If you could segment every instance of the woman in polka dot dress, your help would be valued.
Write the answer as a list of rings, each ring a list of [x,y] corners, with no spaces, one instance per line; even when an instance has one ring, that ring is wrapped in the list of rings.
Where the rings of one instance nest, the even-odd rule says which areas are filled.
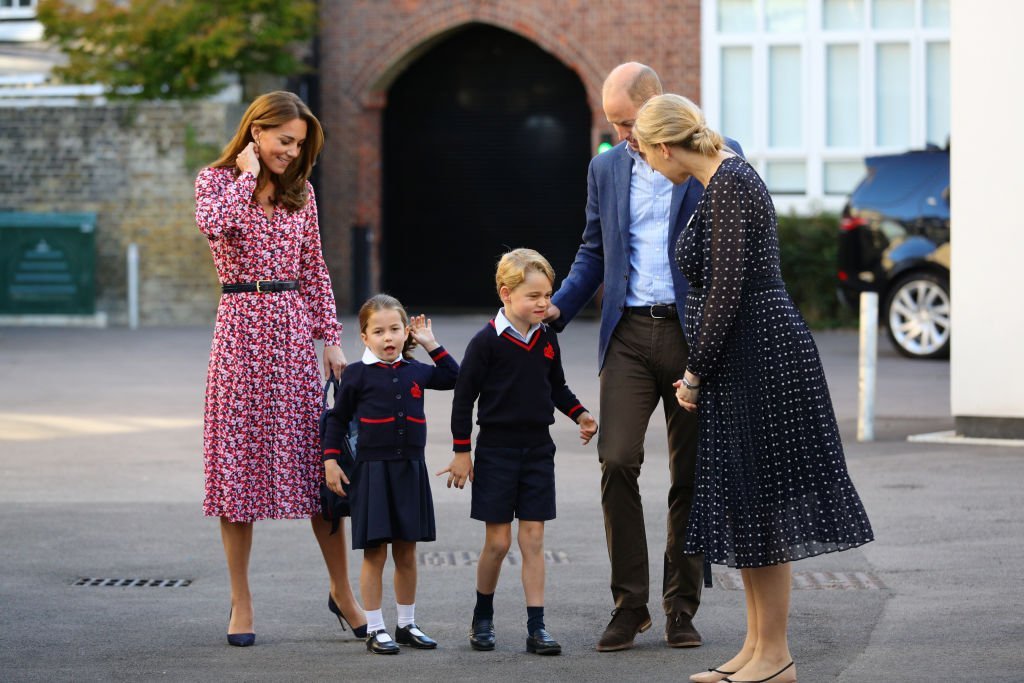
[[[792,560],[856,547],[874,539],[871,526],[848,474],[827,385],[813,338],[785,289],[781,276],[774,206],[762,180],[746,162],[723,146],[722,136],[706,127],[702,113],[692,102],[675,94],[653,97],[640,111],[633,130],[650,165],[677,184],[692,176],[705,186],[704,196],[676,245],[676,262],[691,284],[686,307],[686,333],[691,345],[688,368],[676,385],[680,406],[699,415],[700,429],[697,481],[686,546],[687,553],[704,553],[706,562],[740,568],[746,590],[747,636],[737,656],[690,679],[699,682],[796,681],[796,669],[788,648],[787,632]]]
[[[348,583],[345,533],[330,535],[330,524],[320,517],[319,488],[322,472],[318,431],[321,382],[313,339],[324,340],[324,369],[340,376],[345,364],[329,275],[322,256],[315,199],[308,178],[324,141],[319,122],[296,94],[280,91],[260,96],[249,106],[235,135],[219,159],[196,179],[196,218],[199,229],[208,239],[223,292],[218,311],[208,370],[204,423],[205,515],[219,517],[231,584],[231,613],[227,632],[230,645],[253,645],[253,606],[247,578],[253,521],[265,519],[310,518],[330,575],[330,607],[365,629],[365,617]]]

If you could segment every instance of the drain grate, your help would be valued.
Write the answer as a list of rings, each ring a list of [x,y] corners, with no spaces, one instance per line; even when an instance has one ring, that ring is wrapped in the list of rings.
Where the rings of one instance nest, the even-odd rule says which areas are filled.
[[[433,551],[419,553],[418,560],[419,566],[432,567],[473,567],[478,563],[479,551]],[[563,551],[544,550],[545,564],[566,564],[570,562],[568,554]],[[516,551],[510,551],[506,556],[503,564],[507,566],[517,566],[522,564],[521,555]]]
[[[102,578],[80,577],[74,581],[73,586],[92,587],[152,587],[181,588],[191,586],[192,579],[158,579],[136,578],[112,578],[106,577]]]
[[[866,572],[841,572],[801,571],[792,573],[792,589],[797,590],[882,590],[886,588],[882,581],[874,575]],[[714,572],[714,579],[717,586],[727,590],[742,590],[743,586],[740,571]]]

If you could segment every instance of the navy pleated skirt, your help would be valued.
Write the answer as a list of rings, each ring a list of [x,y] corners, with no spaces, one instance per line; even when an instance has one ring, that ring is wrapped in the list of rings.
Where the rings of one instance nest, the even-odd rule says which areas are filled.
[[[373,547],[396,540],[415,542],[427,542],[436,540],[436,530],[433,503],[426,463],[422,460],[363,461],[358,459],[350,487],[352,542],[353,549]]]

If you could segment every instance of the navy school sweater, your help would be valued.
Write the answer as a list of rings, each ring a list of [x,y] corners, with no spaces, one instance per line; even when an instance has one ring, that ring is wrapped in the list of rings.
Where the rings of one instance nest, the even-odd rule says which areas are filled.
[[[322,448],[326,459],[339,453],[352,418],[358,419],[358,434],[357,461],[423,459],[426,442],[426,421],[424,411],[424,389],[446,390],[455,387],[460,365],[440,346],[429,354],[436,365],[431,366],[415,360],[403,361],[393,364],[356,362],[347,366],[342,376],[339,393],[334,406],[328,413]]]
[[[472,418],[474,402],[477,406],[478,444],[486,446],[531,447],[550,442],[549,426],[554,423],[555,408],[575,421],[586,410],[566,384],[557,336],[543,324],[526,345],[507,330],[501,335],[496,334],[493,319],[471,339],[466,349],[455,390],[452,411],[453,450],[458,453],[471,451]]]

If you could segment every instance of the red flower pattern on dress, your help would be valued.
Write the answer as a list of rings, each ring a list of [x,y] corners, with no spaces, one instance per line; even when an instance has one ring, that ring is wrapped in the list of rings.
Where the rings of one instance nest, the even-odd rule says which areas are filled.
[[[328,272],[322,255],[315,198],[310,186],[307,206],[291,212],[278,205],[269,220],[253,197],[257,179],[249,172],[236,176],[233,169],[204,169],[196,180],[196,221],[201,232],[207,236],[221,284],[271,280],[301,280],[301,290],[275,293],[239,293],[222,295],[217,314],[208,370],[204,419],[205,514],[242,522],[271,518],[305,518],[320,513],[318,493],[322,469],[318,431],[321,376],[313,340],[319,338],[327,344],[340,344],[340,329]]]

